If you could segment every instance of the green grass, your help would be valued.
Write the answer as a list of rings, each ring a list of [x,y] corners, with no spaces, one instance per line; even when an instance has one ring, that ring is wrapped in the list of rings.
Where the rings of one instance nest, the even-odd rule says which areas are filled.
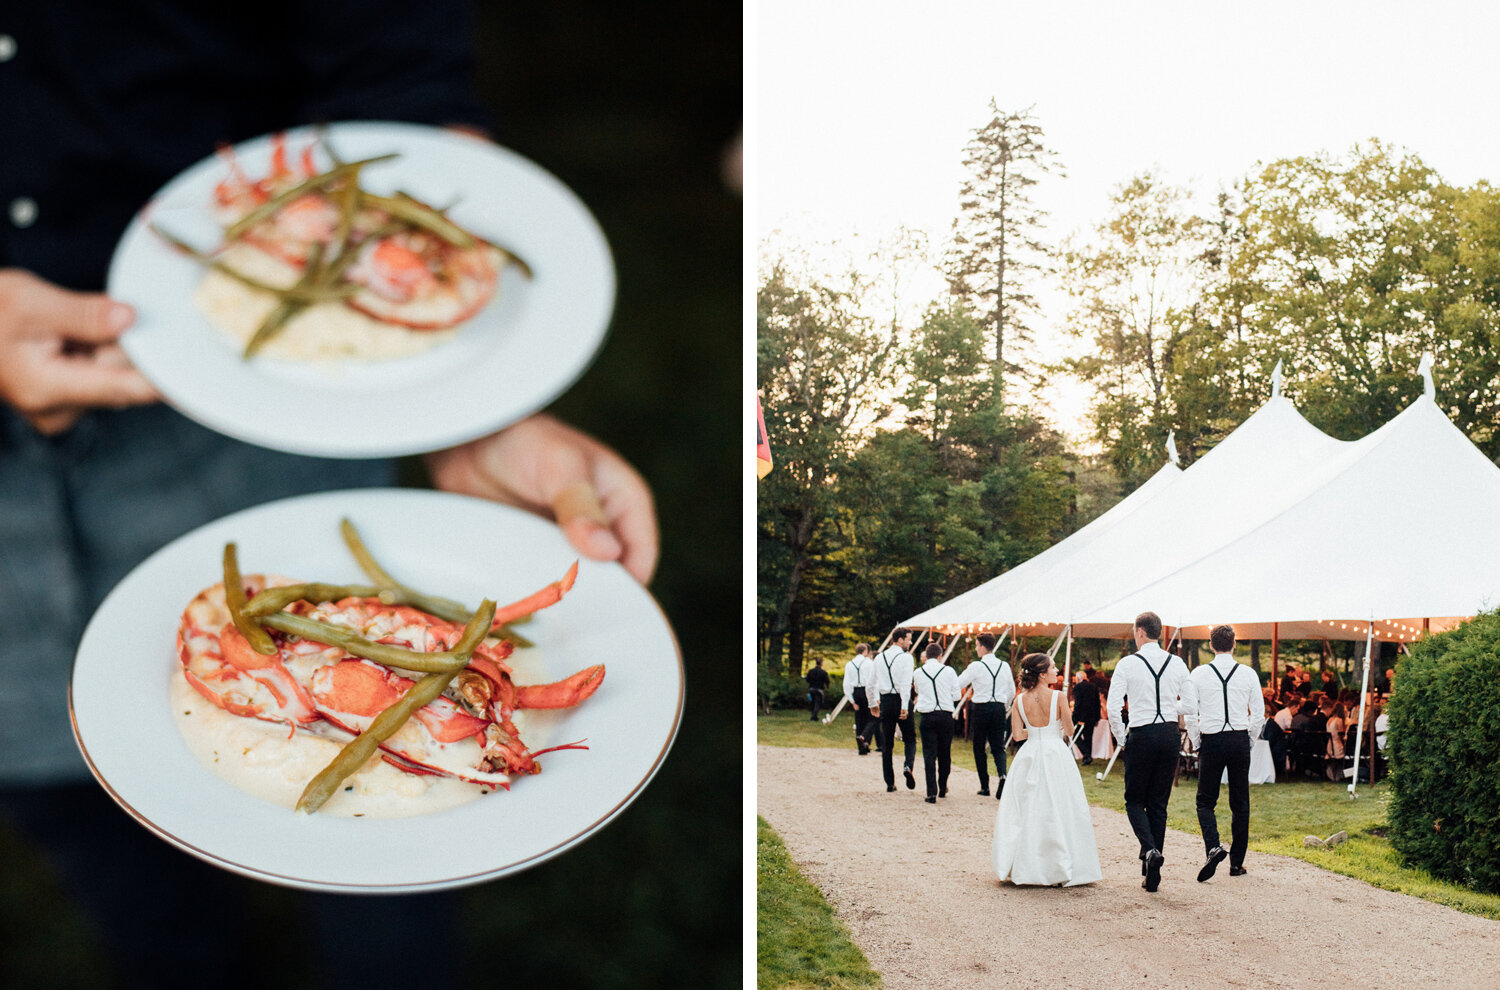
[[[1483,917],[1500,919],[1500,895],[1481,893],[1435,878],[1421,870],[1404,867],[1384,836],[1389,784],[1360,785],[1357,799],[1349,798],[1346,784],[1311,780],[1285,780],[1251,789],[1251,850],[1296,858],[1384,889],[1402,892]],[[757,717],[758,740],[762,745],[852,748],[852,720],[846,711],[830,727],[808,721],[806,713],[792,711]],[[1103,770],[1104,763],[1096,760],[1092,766],[1080,769],[1089,803],[1123,812],[1123,766],[1118,761],[1105,782],[1096,781],[1094,772]],[[1188,777],[1174,789],[1168,807],[1168,826],[1200,836],[1195,807],[1196,778]],[[1343,829],[1350,839],[1332,849],[1305,848],[1302,843],[1307,834],[1324,838]],[[969,743],[956,740],[952,749],[954,767],[975,768]],[[1221,788],[1219,811],[1221,833],[1228,834],[1227,788]]]
[[[882,983],[818,889],[807,880],[790,857],[781,839],[764,820],[758,818],[757,855],[757,985],[760,990],[783,990],[787,988],[822,987],[837,990],[877,987]]]

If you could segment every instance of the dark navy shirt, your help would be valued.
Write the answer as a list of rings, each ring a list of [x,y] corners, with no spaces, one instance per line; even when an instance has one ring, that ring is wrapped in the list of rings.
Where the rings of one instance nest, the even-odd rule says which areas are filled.
[[[156,0],[39,0],[0,4],[0,268],[22,267],[68,289],[102,290],[112,249],[136,210],[177,173],[213,152],[216,145],[306,123],[369,119],[489,128],[471,88],[469,8],[457,0],[226,4],[160,2]],[[0,402],[0,614],[8,617],[0,641],[0,787],[48,785],[88,778],[68,729],[67,684],[76,643],[99,600],[137,563],[178,535],[219,516],[270,500],[320,490],[391,484],[395,475],[390,462],[307,458],[260,449],[213,433],[161,405],[91,412],[62,436],[44,437]],[[217,563],[209,561],[203,584],[213,584]]]
[[[0,267],[20,266],[67,288],[100,289],[114,244],[137,209],[171,177],[214,151],[214,146],[305,123],[358,119],[476,126],[488,130],[488,120],[471,89],[472,59],[469,5],[451,0],[395,3],[388,0],[231,3],[174,3],[158,0],[46,1],[0,6],[0,80]]]

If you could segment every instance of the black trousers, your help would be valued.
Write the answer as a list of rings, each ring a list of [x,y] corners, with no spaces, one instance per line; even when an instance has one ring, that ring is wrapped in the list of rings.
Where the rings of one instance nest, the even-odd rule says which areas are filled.
[[[903,706],[901,697],[896,693],[880,695],[880,709],[879,726],[882,745],[882,773],[887,786],[894,786],[893,752],[895,735],[899,728],[904,752],[903,766],[910,770],[914,765],[914,735],[910,713],[906,719],[898,718]]]
[[[1078,743],[1082,756],[1083,762],[1092,762],[1093,736],[1097,720],[1081,721],[1082,730]]]
[[[1207,851],[1220,844],[1215,808],[1219,794],[1222,775],[1227,767],[1231,827],[1230,864],[1235,867],[1242,866],[1248,845],[1249,799],[1248,775],[1252,748],[1247,731],[1227,731],[1202,735],[1199,756],[1200,770],[1196,800],[1196,810]]]
[[[817,720],[824,702],[825,693],[822,689],[813,688],[809,690],[810,705],[811,709],[810,714],[810,720]]]
[[[1127,816],[1140,845],[1142,857],[1150,849],[1163,851],[1168,805],[1179,755],[1179,735],[1176,723],[1163,722],[1130,728],[1123,756],[1125,764],[1125,799]]]
[[[1003,782],[1006,776],[1006,744],[1009,733],[1009,718],[1005,703],[1001,702],[973,703],[970,708],[971,730],[974,759],[982,790],[989,790],[989,776],[986,757],[986,747],[992,755],[996,769],[996,777]]]
[[[854,713],[854,733],[857,743],[862,741],[869,744],[876,733],[876,721],[870,712],[870,707],[867,701],[866,689],[862,687],[855,687],[852,692],[852,700],[856,707]]]
[[[951,765],[951,745],[954,729],[954,719],[950,712],[937,710],[920,714],[920,732],[925,774],[926,791],[927,797],[936,797],[940,792],[946,794]]]

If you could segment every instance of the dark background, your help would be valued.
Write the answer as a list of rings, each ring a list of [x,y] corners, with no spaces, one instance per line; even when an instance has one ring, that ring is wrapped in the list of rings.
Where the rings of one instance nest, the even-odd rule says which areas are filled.
[[[741,203],[721,178],[721,158],[741,124],[741,12],[739,6],[674,2],[637,7],[597,2],[507,3],[479,0],[479,88],[493,114],[496,139],[558,175],[589,204],[610,240],[619,276],[619,297],[609,342],[590,371],[551,409],[620,450],[653,485],[662,522],[662,562],[651,588],[675,626],[687,670],[687,714],[670,758],[640,800],[581,847],[527,872],[463,891],[467,953],[474,986],[629,987],[657,985],[738,986],[741,972],[740,483],[745,428],[741,395]],[[89,930],[46,869],[29,861],[14,838],[0,831],[0,986],[117,986],[93,946]],[[265,925],[264,958],[246,962],[272,985],[292,990],[315,986],[304,960],[275,936],[280,927],[296,924],[294,896],[275,887],[257,886],[256,923]],[[372,943],[401,945],[400,932],[371,932]],[[504,841],[475,835],[457,841]]]

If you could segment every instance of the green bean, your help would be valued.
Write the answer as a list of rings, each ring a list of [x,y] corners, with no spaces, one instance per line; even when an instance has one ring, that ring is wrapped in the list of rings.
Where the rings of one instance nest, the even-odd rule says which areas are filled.
[[[345,745],[330,764],[310,781],[297,802],[296,809],[310,814],[315,813],[338,789],[346,778],[360,769],[375,752],[378,746],[397,732],[416,711],[441,695],[458,671],[430,673],[420,680],[399,699],[380,713],[365,731]],[[466,659],[483,640],[493,621],[496,602],[486,599],[470,618],[454,650]]]
[[[470,614],[465,606],[454,600],[424,594],[399,582],[373,558],[357,530],[349,519],[343,518],[340,523],[340,530],[346,544],[361,570],[380,588],[400,593],[405,598],[405,602],[442,619],[453,622],[464,621]]]
[[[313,304],[321,302],[340,301],[356,293],[359,287],[355,285],[322,286],[309,288],[275,286],[244,274],[229,265],[222,260],[200,251],[155,225],[151,225],[151,230],[174,247],[203,264],[253,289],[272,294],[284,301],[302,302]]]
[[[448,599],[424,594],[399,582],[374,559],[351,521],[345,518],[340,521],[340,529],[346,544],[363,572],[385,592],[390,592],[396,596],[391,603],[407,604],[449,621],[463,621],[469,613],[461,603]],[[533,642],[515,632],[512,625],[531,620],[529,615],[513,623],[502,625],[493,633],[509,640],[518,648],[530,648],[536,646]]]
[[[396,158],[396,154],[392,153],[358,161],[343,163],[326,172],[308,178],[253,209],[227,228],[224,235],[225,242],[234,241],[260,223],[268,219],[292,201],[314,190],[320,190],[332,182],[366,165]]]
[[[233,624],[245,637],[254,650],[263,655],[274,655],[278,649],[267,632],[244,614],[245,597],[243,583],[237,561],[237,546],[233,541],[225,544],[223,559],[223,576],[225,599]]]
[[[278,612],[295,601],[305,601],[313,604],[338,601],[348,597],[363,598],[379,598],[386,604],[406,604],[397,600],[395,594],[380,588],[366,585],[339,585],[315,582],[284,585],[265,589],[252,598],[244,607],[244,614],[254,619]]]
[[[261,324],[247,343],[241,357],[247,359],[252,356],[281,331],[289,320],[306,307],[305,303],[282,299]],[[319,241],[310,247],[304,273],[295,288],[308,289],[320,287],[322,275],[321,271],[325,245]]]
[[[428,652],[411,650],[366,639],[346,627],[287,612],[276,612],[258,619],[259,623],[267,627],[319,643],[340,648],[354,656],[407,670],[426,673],[446,671],[455,672],[467,665],[468,655],[461,656],[457,650]]]
[[[365,192],[362,197],[365,202],[386,212],[395,218],[413,226],[431,232],[449,244],[462,248],[472,247],[475,243],[474,237],[434,208],[404,193],[389,197]]]

